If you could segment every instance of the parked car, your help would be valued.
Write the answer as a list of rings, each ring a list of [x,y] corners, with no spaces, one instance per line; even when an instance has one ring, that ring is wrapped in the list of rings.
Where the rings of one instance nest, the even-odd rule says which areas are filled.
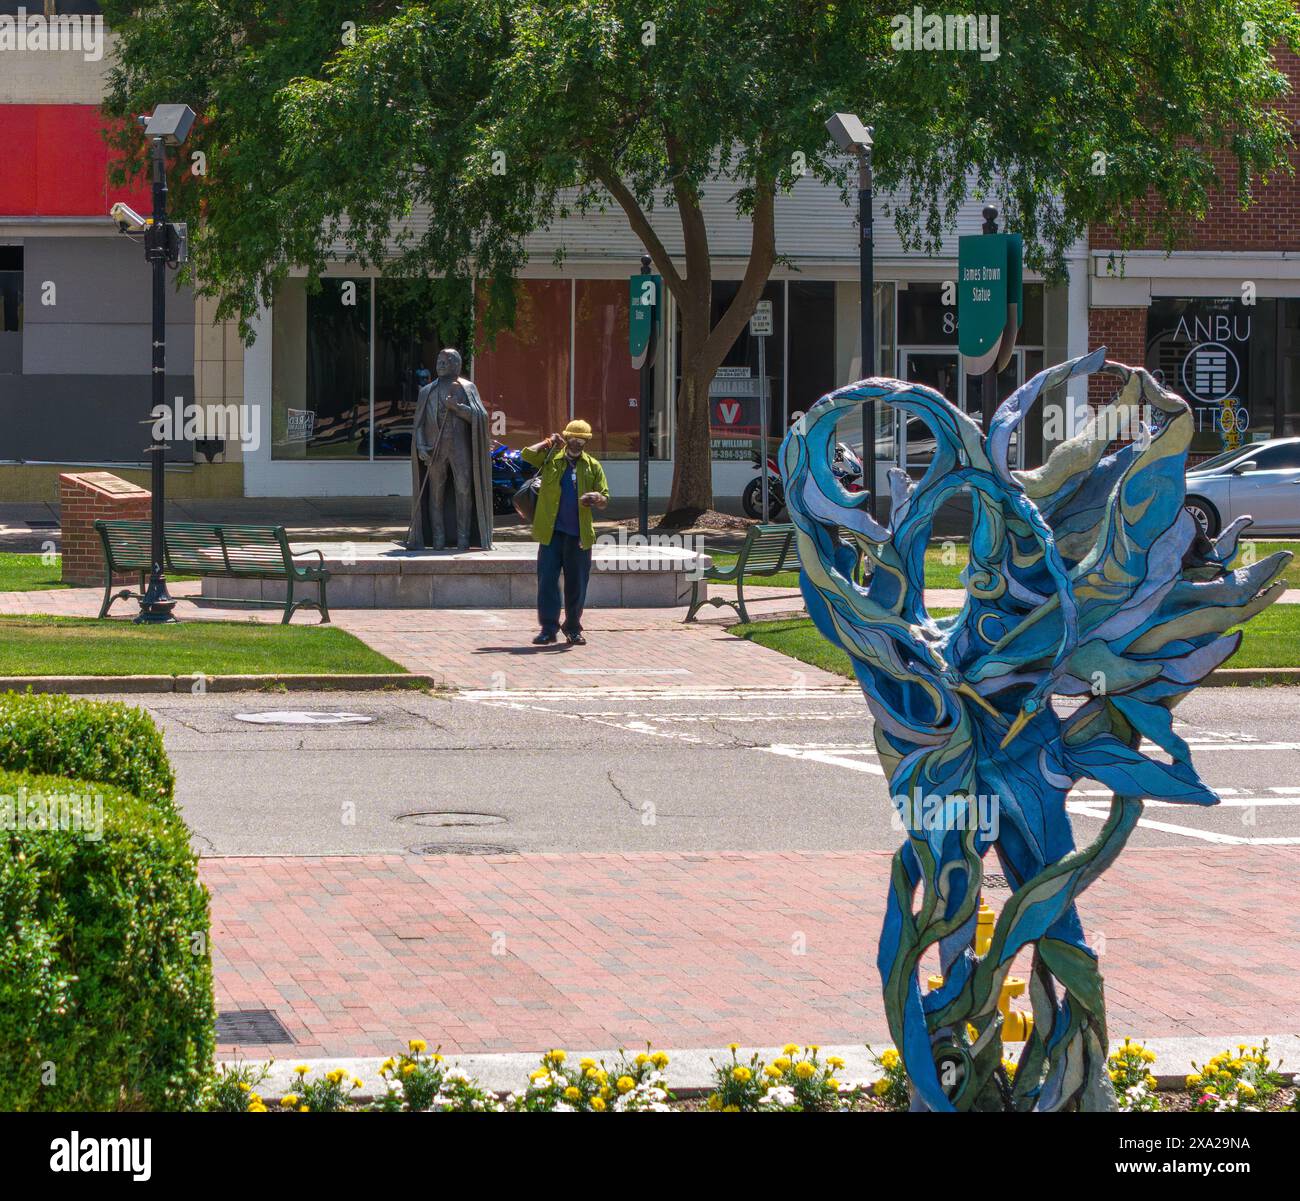
[[[1252,517],[1251,533],[1300,533],[1300,437],[1250,443],[1196,465],[1186,471],[1186,506],[1208,536],[1214,536],[1225,526],[1244,514]]]

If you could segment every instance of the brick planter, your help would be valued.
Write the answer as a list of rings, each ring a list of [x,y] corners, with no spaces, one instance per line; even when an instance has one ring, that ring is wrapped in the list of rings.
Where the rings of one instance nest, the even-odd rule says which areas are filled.
[[[96,520],[148,520],[150,516],[151,492],[103,470],[59,475],[59,485],[62,537],[62,582],[75,585],[103,585],[105,566],[100,539],[94,528]],[[114,575],[114,583],[131,583],[137,578],[131,574]]]

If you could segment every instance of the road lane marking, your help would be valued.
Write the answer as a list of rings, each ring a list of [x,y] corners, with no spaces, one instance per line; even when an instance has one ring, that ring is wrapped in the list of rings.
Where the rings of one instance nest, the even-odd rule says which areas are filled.
[[[786,757],[805,760],[881,776],[885,775],[884,769],[878,764],[847,757],[851,754],[875,754],[874,749],[866,745],[822,744],[802,744],[798,745],[775,744],[753,749]],[[833,755],[826,745],[842,753]]]
[[[1300,846],[1300,836],[1258,837],[1240,836],[1143,818],[1139,819],[1137,826],[1219,845],[1255,845]],[[1085,802],[1067,801],[1066,808],[1069,813],[1105,821],[1110,817],[1109,810]],[[1173,806],[1172,802],[1158,802],[1166,806]]]

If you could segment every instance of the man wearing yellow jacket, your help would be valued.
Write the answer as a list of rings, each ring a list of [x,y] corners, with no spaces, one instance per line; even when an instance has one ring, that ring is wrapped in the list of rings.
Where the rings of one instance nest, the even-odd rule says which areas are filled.
[[[538,542],[538,615],[541,632],[532,640],[535,645],[554,644],[561,629],[570,645],[585,645],[581,622],[595,537],[592,509],[607,507],[609,491],[603,467],[584,450],[593,433],[587,421],[573,420],[562,431],[522,451],[522,459],[541,468],[541,484],[534,515],[533,536]],[[563,595],[564,621],[561,626],[561,572],[564,580]]]

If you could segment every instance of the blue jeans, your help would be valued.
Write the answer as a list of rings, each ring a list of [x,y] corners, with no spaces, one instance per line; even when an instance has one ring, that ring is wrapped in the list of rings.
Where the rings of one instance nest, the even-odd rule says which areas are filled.
[[[566,635],[572,637],[582,632],[581,620],[591,567],[592,552],[581,548],[579,537],[555,530],[550,543],[539,545],[537,565],[538,581],[538,617],[542,633],[553,636],[562,628]],[[564,624],[560,623],[561,605],[560,577],[562,572],[564,580],[563,596]]]

